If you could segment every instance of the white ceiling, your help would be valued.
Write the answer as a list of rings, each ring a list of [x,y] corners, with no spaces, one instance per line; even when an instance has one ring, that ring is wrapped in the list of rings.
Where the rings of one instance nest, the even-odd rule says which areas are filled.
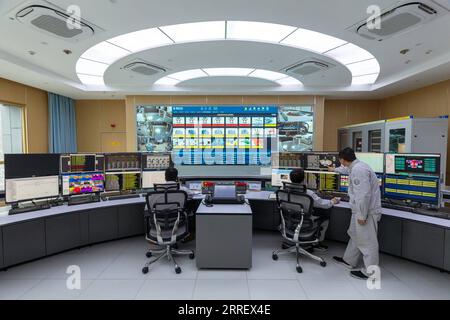
[[[50,2],[62,8],[75,4],[80,6],[82,18],[104,30],[93,37],[75,44],[45,34],[9,18],[13,10],[24,3],[34,4],[40,1],[1,0],[0,8],[0,76],[9,79],[78,99],[89,98],[119,98],[129,94],[290,94],[320,94],[340,98],[380,98],[396,94],[447,79],[450,69],[450,42],[447,34],[450,29],[450,14],[446,14],[415,30],[380,42],[367,40],[354,33],[348,28],[367,18],[366,10],[369,5],[378,4],[382,8],[387,8],[403,1],[385,0],[245,0],[197,0],[193,1],[179,0],[164,1],[134,0],[54,0]],[[79,57],[93,45],[121,34],[153,27],[191,22],[233,20],[268,22],[301,27],[334,36],[357,45],[371,52],[379,61],[381,70],[379,78],[374,86],[350,87],[351,74],[345,67],[339,64],[327,72],[301,79],[305,87],[293,91],[261,79],[218,77],[202,78],[183,82],[179,89],[167,89],[151,86],[156,78],[144,78],[120,69],[127,62],[138,58],[166,67],[170,73],[189,69],[213,67],[250,67],[278,71],[306,57],[314,57],[313,53],[288,47],[264,43],[240,41],[214,41],[180,44],[152,49],[123,58],[109,67],[104,78],[110,88],[102,91],[86,91],[76,75],[75,66]],[[411,49],[407,55],[400,55],[400,49]],[[63,53],[64,48],[73,52],[70,56]],[[28,54],[29,50],[36,51],[35,55]]]

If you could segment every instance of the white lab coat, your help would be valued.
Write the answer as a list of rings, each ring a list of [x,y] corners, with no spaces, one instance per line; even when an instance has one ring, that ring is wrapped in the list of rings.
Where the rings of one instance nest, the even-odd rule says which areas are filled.
[[[377,235],[378,223],[381,217],[381,196],[377,176],[369,166],[363,162],[355,159],[349,168],[343,167],[336,168],[336,172],[349,175],[349,187],[348,191],[352,213],[351,221],[348,231],[350,239],[343,258],[349,264],[354,267],[358,267],[363,261],[366,271],[369,266],[377,266],[379,263],[379,248]],[[360,225],[356,220],[366,220],[366,225]]]

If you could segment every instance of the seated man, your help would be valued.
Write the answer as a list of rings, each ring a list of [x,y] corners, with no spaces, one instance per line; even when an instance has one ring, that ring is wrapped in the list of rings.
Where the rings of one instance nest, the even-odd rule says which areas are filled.
[[[179,183],[178,178],[178,171],[177,169],[173,167],[170,167],[166,169],[165,174],[165,179],[167,184],[170,184]],[[185,187],[180,185],[180,190],[184,191],[187,193],[188,197],[188,199],[192,199],[193,195],[194,195],[192,191],[189,189]]]
[[[321,209],[329,209],[339,202],[339,198],[333,198],[330,200],[320,198],[316,193],[311,190],[307,189],[306,190],[307,195],[311,196],[314,201],[314,208]],[[328,226],[329,222],[329,213],[320,213],[320,210],[316,210],[313,214],[315,217],[315,221],[322,219],[327,219],[322,222],[322,230],[319,244],[313,248],[321,250],[325,250],[328,248],[323,243]],[[290,172],[290,179],[292,183],[304,185],[305,174],[303,169],[299,168],[300,169],[295,169]]]

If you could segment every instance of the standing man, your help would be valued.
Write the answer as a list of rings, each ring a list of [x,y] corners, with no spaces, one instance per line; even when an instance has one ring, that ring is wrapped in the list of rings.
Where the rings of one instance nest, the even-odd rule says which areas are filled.
[[[343,257],[333,257],[334,261],[343,265],[350,269],[354,269],[360,267],[361,259],[365,267],[358,270],[351,270],[350,275],[359,279],[366,280],[370,275],[367,269],[371,266],[378,266],[379,262],[379,248],[377,235],[378,223],[381,217],[381,198],[380,189],[377,177],[373,170],[365,163],[358,160],[352,148],[345,148],[339,154],[339,158],[341,165],[339,168],[331,168],[329,169],[342,174],[349,174],[349,186],[348,191],[352,213],[350,225],[348,232],[350,239]]]

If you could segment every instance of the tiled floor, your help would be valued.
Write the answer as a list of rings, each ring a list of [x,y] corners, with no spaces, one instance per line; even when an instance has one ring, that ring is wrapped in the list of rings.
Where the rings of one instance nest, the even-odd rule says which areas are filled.
[[[146,260],[145,255],[147,244],[142,237],[133,238],[101,244],[61,254],[12,268],[5,272],[0,272],[0,299],[188,299],[433,299],[450,299],[450,275],[428,267],[386,255],[381,255],[381,290],[368,290],[366,282],[351,278],[345,268],[332,262],[330,257],[344,253],[345,245],[337,243],[329,243],[331,249],[321,255],[329,262],[326,268],[320,267],[317,263],[306,258],[302,259],[303,273],[299,275],[295,269],[295,255],[281,255],[278,261],[272,261],[270,252],[280,246],[280,235],[276,232],[256,232],[254,236],[253,257],[253,268],[247,271],[219,270],[197,270],[194,260],[183,257],[177,259],[184,272],[175,275],[171,262],[164,260],[154,265],[146,275],[141,274],[141,269]],[[81,289],[69,290],[66,283],[69,276],[66,271],[69,265],[78,265],[81,271]],[[183,245],[183,247],[194,247],[196,241]]]

